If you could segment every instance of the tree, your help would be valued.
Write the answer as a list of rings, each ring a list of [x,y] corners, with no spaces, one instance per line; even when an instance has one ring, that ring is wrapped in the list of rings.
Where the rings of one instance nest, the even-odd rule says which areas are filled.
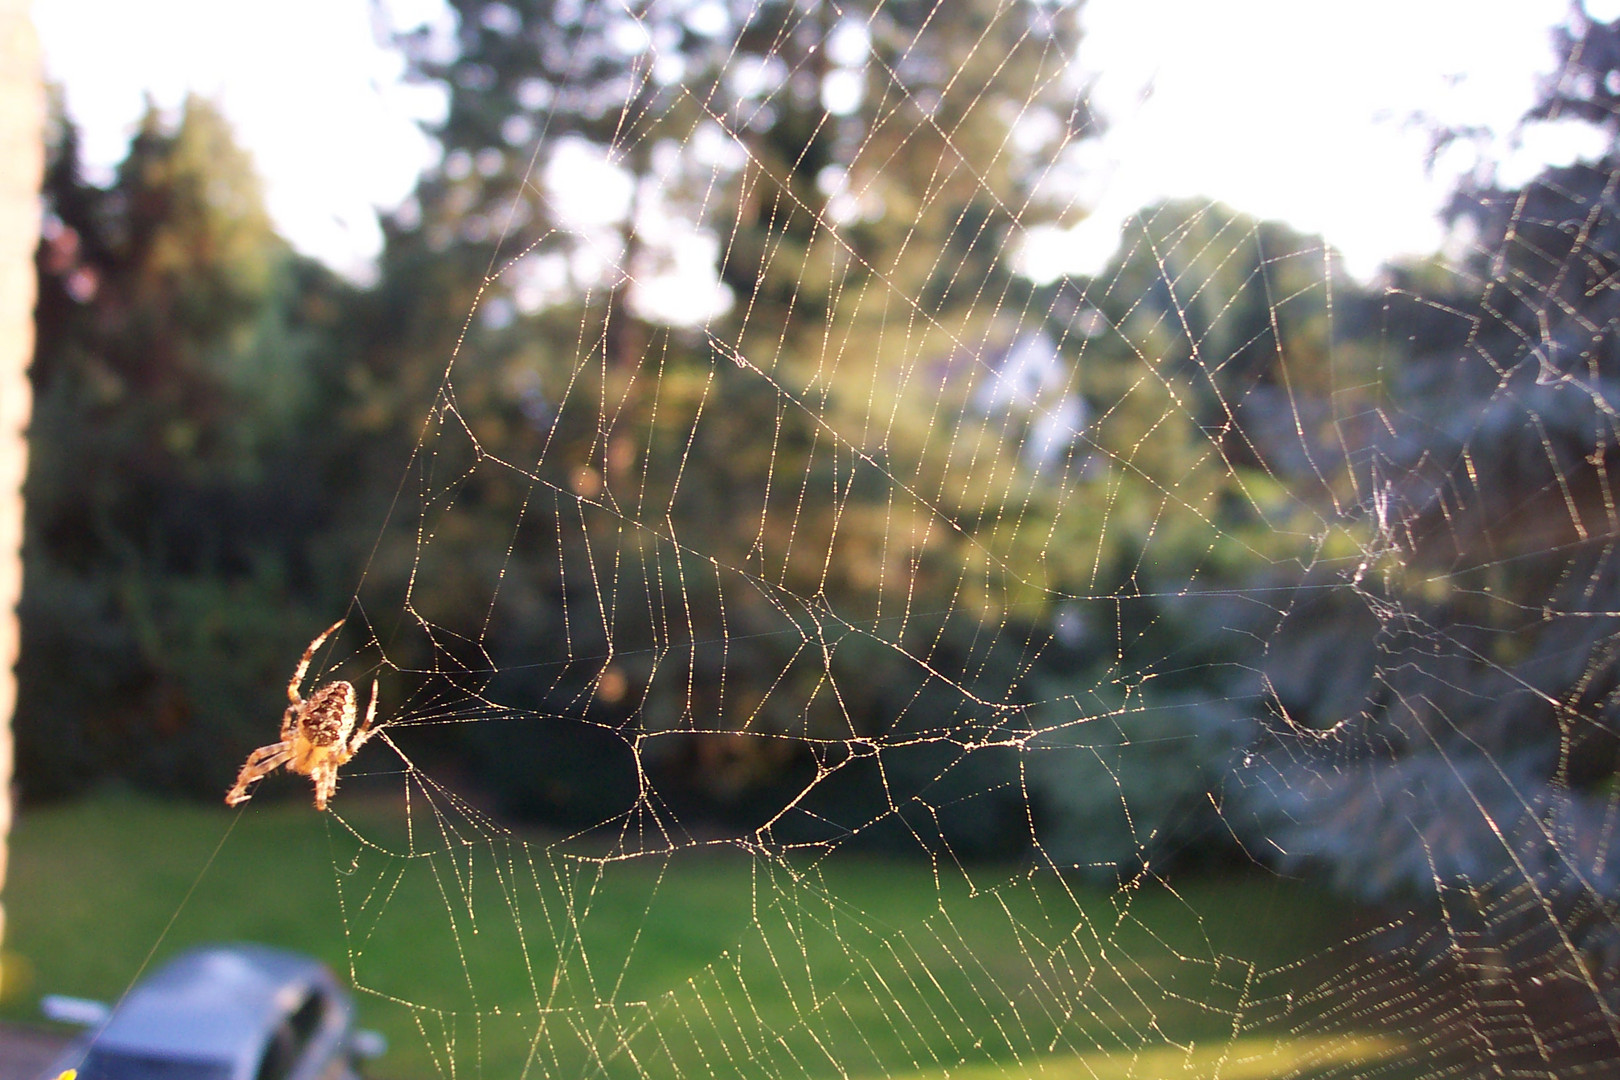
[[[917,657],[953,664],[962,725],[974,725],[971,682],[1005,677],[1017,664],[989,663],[978,619],[1004,606],[1002,569],[983,565],[984,538],[1029,485],[1003,418],[974,414],[966,403],[986,355],[1018,322],[1019,287],[1006,259],[1025,229],[1062,213],[1042,170],[1092,130],[1071,68],[1078,25],[1073,4],[1014,3],[805,5],[796,3],[491,4],[466,0],[453,57],[418,51],[417,71],[449,88],[444,166],[418,188],[419,226],[393,232],[386,264],[402,283],[439,250],[480,286],[480,313],[457,338],[458,320],[438,316],[435,372],[446,373],[429,438],[436,463],[466,462],[422,502],[459,511],[455,530],[433,531],[432,572],[413,575],[403,603],[426,621],[479,625],[465,598],[500,594],[481,639],[504,666],[535,665],[556,677],[525,691],[543,714],[595,718],[664,775],[697,774],[717,801],[794,774],[780,747],[799,761],[895,725],[898,687],[937,679]],[[698,315],[661,309],[658,289],[693,246],[712,253],[687,273],[725,298]],[[567,210],[571,169],[614,198],[595,223]],[[962,420],[970,432],[958,440],[940,434]]]
[[[1420,895],[1445,912],[1452,937],[1480,936],[1522,965],[1545,965],[1609,993],[1620,943],[1613,912],[1620,893],[1611,817],[1620,761],[1620,567],[1614,558],[1620,347],[1620,303],[1611,284],[1620,270],[1620,157],[1611,145],[1598,159],[1547,168],[1523,185],[1502,186],[1484,172],[1458,191],[1449,213],[1472,249],[1451,272],[1435,263],[1395,269],[1381,315],[1362,332],[1392,342],[1378,418],[1339,468],[1362,549],[1343,569],[1322,565],[1299,577],[1271,615],[1255,620],[1216,603],[1210,615],[1269,643],[1229,695],[1253,704],[1252,741],[1238,739],[1230,773],[1232,820],[1251,814],[1253,836],[1277,845],[1283,866],[1318,864],[1342,887],[1379,900]],[[1562,65],[1528,122],[1578,117],[1611,129],[1620,73],[1620,24],[1595,21],[1578,8],[1561,40]]]
[[[39,342],[31,374],[37,407],[30,434],[29,513],[18,734],[24,793],[34,798],[69,791],[111,774],[171,790],[217,794],[239,755],[263,739],[254,690],[280,685],[307,632],[340,598],[317,540],[342,499],[342,373],[333,362],[332,326],[344,290],[330,275],[292,253],[271,228],[250,163],[216,109],[192,98],[175,121],[150,108],[111,188],[103,190],[80,179],[73,125],[58,116],[46,182],[47,228],[39,253]]]

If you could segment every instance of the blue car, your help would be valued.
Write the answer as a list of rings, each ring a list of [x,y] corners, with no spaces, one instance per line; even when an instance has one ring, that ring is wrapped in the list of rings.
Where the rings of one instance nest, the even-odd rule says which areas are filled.
[[[378,1034],[353,1028],[354,1002],[323,963],[299,954],[249,943],[198,948],[180,955],[135,985],[116,1007],[80,999],[48,996],[42,1003],[47,1017],[91,1028],[71,1044],[46,1075],[52,1079],[66,1069],[77,1069],[79,1080],[353,1080],[358,1060],[379,1055],[386,1045]]]

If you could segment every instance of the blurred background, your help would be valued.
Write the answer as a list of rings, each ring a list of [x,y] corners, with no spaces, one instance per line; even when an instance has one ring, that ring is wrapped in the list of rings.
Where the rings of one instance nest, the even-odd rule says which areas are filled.
[[[1620,1059],[1616,508],[1620,13],[1597,4],[1129,4],[1119,0],[500,2],[219,5],[61,0],[34,8],[50,83],[15,730],[19,804],[9,949],[40,969],[27,985],[114,996],[183,908],[180,937],[253,936],[311,949],[394,1012],[397,1074],[550,1059],[553,1072],[693,1070],[717,1051],[670,1047],[682,994],[745,1000],[827,1051],[820,1065],[719,1039],[736,1074],[1029,1067],[1060,1049],[1082,1065],[1258,1036],[1300,1045],[1253,1075],[1485,1075],[1505,1067],[1599,1069]],[[311,680],[380,678],[386,735],[347,767],[331,820],[315,818],[303,780],[271,778],[235,827],[217,802],[248,751],[273,739],[285,681],[311,636],[348,614]],[[612,1036],[664,1039],[654,1058],[612,1056],[541,1018],[634,998],[669,1010]],[[823,1020],[768,947],[788,935],[818,982],[891,999],[881,1019]],[[399,953],[430,922],[454,945],[419,983]],[[467,949],[457,907],[491,874],[502,899]],[[960,899],[1000,907],[950,949],[937,922]],[[1075,942],[1142,893],[1144,936]],[[89,941],[110,920],[91,872],[125,881],[117,945]],[[574,911],[619,859],[622,917]],[[468,1029],[506,1025],[513,1050],[465,1050]],[[908,1043],[908,1003],[948,1018]],[[273,862],[296,894],[253,897]],[[622,971],[619,984],[571,971],[592,956]],[[960,1018],[994,1037],[968,1048],[948,1038]],[[1020,962],[984,984],[974,966],[1008,953]],[[160,859],[119,829],[173,838]],[[771,963],[721,959],[757,937]],[[731,1018],[741,1044],[777,1023]],[[861,981],[892,962],[904,990]],[[1076,1020],[1098,993],[1118,1015]],[[1227,1003],[1234,958],[1252,985]]]

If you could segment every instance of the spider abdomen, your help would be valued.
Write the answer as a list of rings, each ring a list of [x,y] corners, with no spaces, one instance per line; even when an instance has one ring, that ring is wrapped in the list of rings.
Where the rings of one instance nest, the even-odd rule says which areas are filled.
[[[356,714],[356,696],[354,688],[348,681],[338,681],[321,686],[306,699],[299,723],[299,733],[314,746],[326,747],[338,744],[353,726]]]

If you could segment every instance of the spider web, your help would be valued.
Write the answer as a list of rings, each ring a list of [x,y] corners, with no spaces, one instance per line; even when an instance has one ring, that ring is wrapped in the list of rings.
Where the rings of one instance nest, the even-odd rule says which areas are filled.
[[[1031,252],[1071,244],[1128,108],[1111,116],[1062,4],[563,6],[524,110],[500,118],[503,143],[450,150],[417,211],[428,244],[486,243],[493,256],[434,389],[390,522],[360,584],[345,642],[384,676],[383,734],[346,771],[331,856],[351,976],[373,1011],[408,1021],[417,1041],[396,1047],[399,1075],[867,1077],[1605,1075],[1620,1056],[1616,988],[1614,504],[1614,159],[1599,154],[1510,184],[1478,160],[1441,254],[1355,277],[1325,240],[1205,198],[1162,199],[1126,217],[1104,263],[1055,278],[1035,276]],[[477,40],[534,49],[511,9],[489,5]],[[1576,51],[1559,76],[1597,101],[1604,68]],[[402,963],[460,973],[424,997]]]

